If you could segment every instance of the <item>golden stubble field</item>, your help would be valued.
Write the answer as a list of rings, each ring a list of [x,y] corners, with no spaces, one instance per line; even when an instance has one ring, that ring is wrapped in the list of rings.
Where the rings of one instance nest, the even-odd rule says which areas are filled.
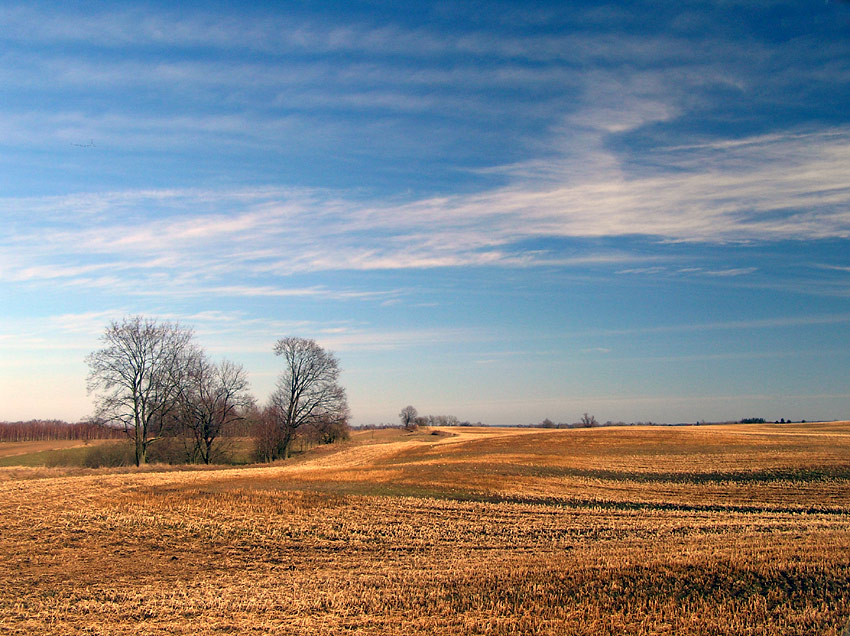
[[[814,424],[572,430],[496,429],[447,429],[436,433],[364,432],[345,445],[321,449],[287,463],[238,469],[158,470],[0,468],[0,634],[839,634],[850,614],[850,423]]]

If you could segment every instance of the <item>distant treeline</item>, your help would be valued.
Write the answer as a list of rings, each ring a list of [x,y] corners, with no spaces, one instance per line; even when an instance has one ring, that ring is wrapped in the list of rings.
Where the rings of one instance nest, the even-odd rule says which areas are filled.
[[[669,423],[663,423],[648,421],[626,422],[620,421],[614,422],[610,421],[598,422],[595,417],[585,414],[579,422],[567,423],[562,422],[556,423],[548,418],[538,423],[532,423],[525,425],[517,425],[521,428],[555,428],[559,429],[568,428],[613,427],[646,426],[665,426],[670,427],[697,426],[711,424],[715,425],[730,424],[755,424],[768,423],[772,421],[759,417],[749,417],[734,421],[726,421],[708,422],[704,420],[693,422]],[[794,423],[791,419],[780,418],[772,423]],[[807,423],[804,418],[799,423]]]
[[[121,438],[125,436],[123,430],[105,426],[89,421],[70,423],[60,420],[29,420],[31,421],[0,422],[0,442],[17,442],[55,440],[81,440]]]
[[[415,427],[485,427],[488,425],[480,421],[474,422],[459,419],[452,415],[428,415],[424,416],[416,416],[410,421]],[[359,424],[354,427],[359,430],[376,430],[410,428],[403,423],[371,423],[369,424]]]
[[[610,427],[652,426],[689,426],[698,425],[701,423],[679,423],[671,424],[648,421],[627,422],[621,421],[613,421],[599,422],[594,419],[590,421],[584,421],[568,423],[566,422],[560,422],[556,423],[547,418],[538,423],[531,423],[523,425],[516,425],[520,428],[547,428],[562,429],[585,428]]]

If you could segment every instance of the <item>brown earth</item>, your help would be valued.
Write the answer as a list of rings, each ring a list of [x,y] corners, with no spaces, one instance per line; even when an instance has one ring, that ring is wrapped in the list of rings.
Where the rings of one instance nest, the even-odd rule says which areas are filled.
[[[0,634],[838,634],[850,614],[850,423],[568,430],[446,428],[441,434],[382,431],[359,433],[347,444],[321,449],[288,463],[236,469],[183,471],[0,469]]]

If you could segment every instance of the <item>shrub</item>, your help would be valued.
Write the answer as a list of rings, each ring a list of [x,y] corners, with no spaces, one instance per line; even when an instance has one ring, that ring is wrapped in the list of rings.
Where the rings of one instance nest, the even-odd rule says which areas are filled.
[[[87,448],[82,460],[82,465],[89,468],[110,467],[128,466],[135,464],[135,457],[133,445],[126,441],[120,441],[95,445]]]

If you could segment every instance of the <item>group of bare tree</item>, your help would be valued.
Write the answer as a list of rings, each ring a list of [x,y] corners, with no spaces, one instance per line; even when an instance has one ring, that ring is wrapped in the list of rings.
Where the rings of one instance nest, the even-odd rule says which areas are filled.
[[[443,427],[456,426],[472,426],[471,422],[461,422],[455,415],[425,415],[426,425],[431,426],[439,426]],[[482,425],[479,421],[476,425]]]
[[[30,421],[0,422],[0,442],[21,442],[55,440],[89,440],[120,437],[121,433],[116,430],[105,430],[93,422],[87,421],[71,423],[60,420],[28,420]]]
[[[531,424],[530,427],[551,428],[592,428],[600,426],[600,424],[594,415],[589,414],[585,412],[578,422],[570,423],[557,423],[557,424],[548,418],[546,418],[538,424]],[[609,421],[607,425],[611,424]]]
[[[228,425],[242,418],[243,413],[254,404],[254,400],[248,391],[248,381],[243,367],[227,360],[215,364],[208,360],[204,354],[193,357],[185,372],[184,380],[181,384],[177,405],[176,420],[189,435],[193,442],[192,454],[208,465],[213,459],[215,442],[222,436]]]
[[[414,430],[423,426],[436,427],[459,426],[474,426],[469,422],[461,422],[456,416],[450,415],[430,415],[420,416],[416,408],[412,406],[405,406],[399,414],[401,426],[407,430]],[[481,426],[481,421],[474,425]]]
[[[299,338],[283,338],[276,343],[274,352],[284,358],[284,368],[275,391],[264,410],[258,409],[250,393],[246,372],[242,366],[230,361],[212,362],[195,341],[193,331],[178,324],[134,316],[110,323],[101,339],[103,347],[87,356],[89,392],[96,394],[96,420],[102,425],[124,431],[133,442],[136,466],[146,463],[151,445],[165,438],[178,437],[188,442],[188,461],[210,463],[214,460],[218,441],[231,428],[249,423],[256,440],[258,457],[267,461],[289,457],[293,437],[302,429],[323,440],[335,440],[347,432],[348,409],[344,390],[338,385],[339,369],[337,359],[310,340]]]
[[[326,443],[347,437],[349,413],[345,391],[339,384],[340,367],[335,356],[318,345],[314,340],[290,337],[276,341],[274,353],[283,358],[284,368],[268,404],[262,413],[261,428],[257,446],[258,460],[267,461],[289,457],[295,435],[300,431],[306,432],[308,437],[317,438]]]

